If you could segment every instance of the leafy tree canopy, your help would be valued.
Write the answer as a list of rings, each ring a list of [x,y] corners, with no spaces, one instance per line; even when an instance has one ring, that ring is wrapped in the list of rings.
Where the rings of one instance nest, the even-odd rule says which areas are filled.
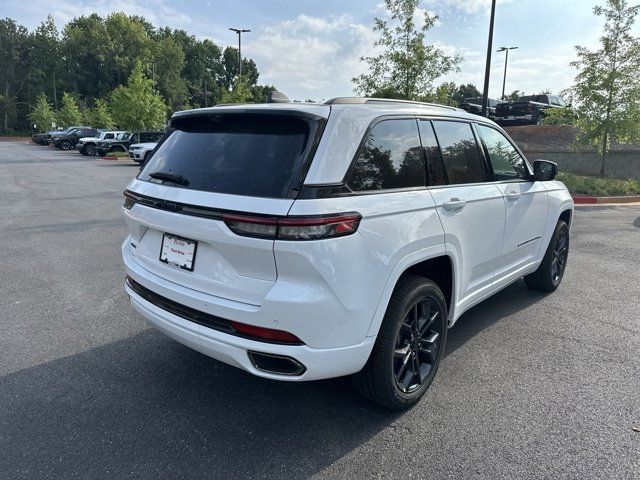
[[[57,115],[58,126],[64,128],[70,126],[82,124],[83,116],[74,97],[70,94],[65,92],[62,99],[62,106]]]
[[[434,94],[434,81],[445,74],[459,70],[458,66],[463,59],[459,55],[449,56],[435,46],[426,43],[426,34],[435,24],[438,17],[423,11],[424,26],[416,27],[415,20],[419,5],[419,0],[385,0],[384,5],[390,17],[389,22],[380,18],[375,19],[373,31],[380,33],[375,45],[385,50],[377,56],[362,57],[361,61],[367,64],[369,71],[352,79],[357,93],[366,96],[382,96],[415,100],[424,99]]]
[[[63,92],[70,92],[80,105],[95,105],[98,98],[109,100],[114,89],[126,83],[137,64],[141,64],[144,75],[152,80],[167,107],[171,111],[192,107],[197,108],[217,104],[224,93],[234,89],[239,72],[238,51],[232,47],[224,49],[207,39],[200,40],[184,31],[156,27],[140,16],[115,13],[104,16],[95,13],[76,17],[59,29],[50,15],[31,32],[11,19],[0,19],[0,132],[29,131],[32,125],[30,115],[35,106],[37,94],[43,92],[56,110],[61,109]],[[249,58],[242,58],[242,71],[246,85],[251,91],[251,101],[263,102],[271,86],[258,85],[259,72],[254,61]],[[92,111],[87,111],[85,116],[92,119]]]
[[[111,95],[111,108],[114,121],[121,128],[137,131],[162,127],[166,123],[167,108],[162,98],[155,89],[153,80],[146,77],[141,63],[137,63],[128,80],[127,86],[118,86]]]
[[[110,113],[106,102],[102,99],[98,99],[95,103],[94,107],[89,111],[87,123],[96,128],[106,128],[108,129],[113,128],[114,124],[112,117]]]
[[[37,99],[36,104],[30,116],[31,121],[35,124],[38,131],[42,132],[50,130],[55,122],[55,113],[47,99],[45,93],[40,93]]]

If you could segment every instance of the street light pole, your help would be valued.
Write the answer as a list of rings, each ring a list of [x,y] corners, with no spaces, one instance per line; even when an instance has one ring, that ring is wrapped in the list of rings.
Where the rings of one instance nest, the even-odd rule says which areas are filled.
[[[505,60],[504,75],[503,80],[502,95],[501,99],[504,100],[505,98],[505,90],[506,80],[507,70],[508,60],[509,50],[513,50],[518,48],[520,48],[516,46],[514,47],[501,47],[496,51],[499,52],[505,51]]]
[[[484,88],[483,95],[482,116],[487,116],[488,104],[488,95],[490,75],[491,60],[492,48],[495,14],[496,0],[492,0],[492,3],[490,19],[489,34],[487,50],[486,67],[485,71]]]
[[[229,28],[229,30],[234,31],[238,36],[238,56],[239,72],[239,76],[242,76],[242,65],[241,44],[241,37],[242,33],[252,32],[248,29]]]

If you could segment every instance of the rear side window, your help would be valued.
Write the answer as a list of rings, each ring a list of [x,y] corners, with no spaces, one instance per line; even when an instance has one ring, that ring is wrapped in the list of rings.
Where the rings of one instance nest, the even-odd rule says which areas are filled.
[[[500,180],[528,179],[529,174],[524,159],[502,133],[490,127],[482,125],[478,125],[478,130],[485,144],[494,173],[495,179]]]
[[[398,119],[396,120],[384,120],[376,124],[369,133],[350,174],[347,184],[353,191],[366,191],[425,186],[425,173],[421,153],[420,139],[416,119]]]
[[[443,160],[448,178],[450,184],[456,184],[477,183],[485,181],[485,172],[482,158],[470,124],[461,122],[445,121],[433,121],[434,127],[440,146]]]
[[[238,195],[279,198],[289,198],[293,196],[290,189],[299,187],[304,162],[309,155],[314,136],[320,127],[320,118],[282,114],[225,113],[178,118],[172,122],[173,130],[163,142],[137,178],[141,180],[165,184],[195,190]],[[180,182],[174,183],[166,179],[172,176],[180,178]],[[163,179],[159,172],[171,174]]]

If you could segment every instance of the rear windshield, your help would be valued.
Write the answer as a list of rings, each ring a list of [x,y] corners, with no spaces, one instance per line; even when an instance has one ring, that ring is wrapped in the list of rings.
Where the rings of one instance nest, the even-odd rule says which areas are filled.
[[[299,187],[305,164],[314,138],[320,128],[320,121],[315,117],[282,114],[226,113],[227,114],[201,115],[174,119],[172,126],[173,130],[160,145],[155,153],[138,177],[142,180],[190,189],[220,193],[275,198],[291,198]],[[180,181],[172,184],[171,178],[179,175]],[[158,172],[169,173],[170,176],[158,175]]]
[[[524,96],[520,97],[519,102],[533,102],[544,103],[548,103],[548,96],[546,95],[531,95],[529,96]]]

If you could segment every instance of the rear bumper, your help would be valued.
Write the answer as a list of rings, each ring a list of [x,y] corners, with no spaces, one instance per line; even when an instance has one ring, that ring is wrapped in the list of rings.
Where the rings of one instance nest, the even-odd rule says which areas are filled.
[[[313,348],[307,345],[281,345],[247,339],[209,328],[167,311],[143,298],[125,284],[125,291],[129,296],[133,307],[153,326],[175,340],[208,356],[258,376],[272,379],[290,381],[309,381],[344,376],[354,373],[362,369],[367,360],[375,342],[375,337],[366,337],[362,343],[334,348]],[[128,243],[126,240],[122,250],[127,273],[131,278],[148,289],[173,301],[195,308],[200,305],[202,311],[207,311],[229,320],[236,320],[251,324],[248,319],[253,318],[256,324],[264,324],[265,316],[272,317],[261,307],[235,302],[199,292],[174,284],[147,271],[136,263],[130,255]],[[304,366],[304,372],[299,375],[289,375],[273,373],[256,368],[250,359],[249,352],[292,358]],[[325,328],[319,324],[318,329]]]
[[[533,115],[521,115],[519,116],[495,116],[496,123],[505,124],[530,123],[535,121],[537,117]]]

